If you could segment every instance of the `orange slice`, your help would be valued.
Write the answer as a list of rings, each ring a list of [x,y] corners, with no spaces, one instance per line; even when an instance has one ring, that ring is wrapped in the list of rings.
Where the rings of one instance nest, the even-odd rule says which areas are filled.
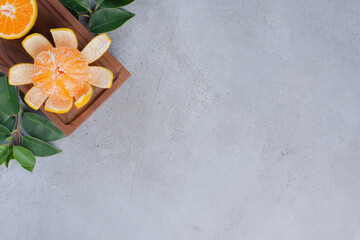
[[[9,73],[9,84],[12,85],[21,85],[28,84],[32,83],[32,78],[34,65],[32,64],[17,64],[10,68]]]
[[[25,96],[25,102],[31,107],[36,110],[38,110],[48,97],[48,95],[44,94],[40,88],[36,87],[32,87],[27,93]]]
[[[113,73],[109,70],[103,67],[92,66],[90,67],[89,76],[87,82],[94,86],[102,88],[111,88],[113,81]]]
[[[88,103],[91,98],[93,92],[93,88],[88,84],[85,84],[84,87],[81,92],[78,93],[75,97],[76,100],[75,105],[78,108],[80,108],[84,106]]]
[[[64,99],[58,98],[54,96],[50,96],[48,100],[46,101],[45,108],[46,111],[57,113],[65,113],[69,111],[72,107],[73,103],[73,99],[72,98]]]
[[[111,40],[108,36],[107,34],[100,34],[90,41],[86,47],[82,50],[82,53],[89,65],[97,60],[107,51],[111,44]]]
[[[34,25],[36,21],[38,12],[36,0],[0,0],[0,37],[7,39],[16,39],[20,38],[24,36],[31,30]]]
[[[78,43],[77,38],[75,34],[71,29],[65,28],[60,28],[56,29],[51,29],[50,31],[53,37],[55,44],[56,48],[65,47],[78,49]]]
[[[34,34],[28,36],[23,40],[22,44],[24,48],[28,53],[31,56],[35,59],[41,52],[49,50],[53,48],[52,44],[42,35],[38,33],[34,33]]]

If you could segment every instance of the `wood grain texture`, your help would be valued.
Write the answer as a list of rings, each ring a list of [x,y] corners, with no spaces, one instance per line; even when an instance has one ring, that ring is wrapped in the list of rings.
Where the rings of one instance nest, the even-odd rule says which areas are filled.
[[[73,132],[107,99],[130,77],[130,73],[126,70],[122,64],[117,61],[118,60],[107,51],[99,60],[91,65],[94,66],[102,66],[112,71],[114,75],[114,82],[111,89],[103,89],[94,87],[94,91],[91,99],[87,105],[80,109],[78,109],[74,106],[67,114],[56,114],[45,111],[44,106],[40,107],[42,112],[68,136]],[[79,50],[82,50],[93,37],[91,33],[57,0],[38,0],[39,15],[35,25],[29,34],[34,33],[40,33],[50,40],[54,44],[50,31],[53,28],[69,28],[73,30],[78,38],[79,46]],[[22,47],[21,43],[24,38],[16,40],[10,40],[0,39],[0,70],[7,75],[10,67],[19,63],[33,63],[34,61],[26,52]],[[33,86],[31,85],[18,86],[20,90],[25,93]]]

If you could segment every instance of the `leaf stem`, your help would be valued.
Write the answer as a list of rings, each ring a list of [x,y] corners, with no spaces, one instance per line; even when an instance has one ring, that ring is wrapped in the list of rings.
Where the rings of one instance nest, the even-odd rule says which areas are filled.
[[[88,14],[80,14],[79,17],[83,16],[86,17],[90,18],[90,15]]]
[[[22,136],[20,129],[21,118],[21,114],[23,110],[20,104],[21,109],[18,113],[16,117],[17,117],[17,124],[16,128],[13,132],[13,134],[14,138],[12,140],[10,144],[17,145],[15,144],[20,144],[21,140],[21,136]],[[20,91],[18,87],[17,90],[20,103],[21,102]]]

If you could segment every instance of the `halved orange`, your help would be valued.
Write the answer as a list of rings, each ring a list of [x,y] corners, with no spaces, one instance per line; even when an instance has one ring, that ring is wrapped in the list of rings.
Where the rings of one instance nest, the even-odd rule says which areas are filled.
[[[36,0],[0,0],[0,37],[6,39],[17,39],[22,37],[28,33],[34,25],[36,21],[38,12]]]
[[[29,36],[23,41],[23,46],[28,53],[35,59],[33,64],[20,64],[13,66],[10,70],[9,79],[9,83],[13,85],[20,85],[33,83],[34,87],[26,94],[25,99],[29,106],[37,110],[46,101],[45,106],[45,110],[56,113],[66,113],[73,107],[75,97],[75,106],[79,109],[89,102],[93,93],[93,89],[91,85],[102,88],[110,88],[113,80],[113,73],[108,69],[101,67],[89,66],[90,63],[96,60],[104,54],[108,48],[111,41],[106,34],[100,35],[96,37],[80,52],[77,48],[77,39],[72,29],[50,29],[56,46],[55,49],[52,45],[43,35],[36,33]]]

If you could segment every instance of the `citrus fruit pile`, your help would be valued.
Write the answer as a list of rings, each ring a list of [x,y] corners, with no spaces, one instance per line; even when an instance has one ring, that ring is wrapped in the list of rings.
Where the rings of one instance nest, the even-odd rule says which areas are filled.
[[[0,0],[0,37],[7,39],[15,39],[20,38],[26,35],[31,29],[34,25],[36,21],[38,12],[37,5],[35,0]]]
[[[50,30],[55,43],[55,49],[52,45],[43,35],[37,33],[27,36],[22,44],[25,50],[35,59],[33,64],[24,63],[13,66],[9,71],[9,84],[16,85],[32,84],[34,85],[25,96],[25,100],[28,105],[36,110],[46,101],[45,106],[45,110],[56,113],[67,113],[72,107],[75,99],[75,107],[80,108],[87,104],[92,96],[93,90],[91,85],[102,88],[111,88],[113,80],[113,73],[106,68],[89,65],[101,57],[107,50],[112,42],[106,34],[97,35],[81,52],[78,49],[78,44],[76,36],[71,29],[61,28]]]

